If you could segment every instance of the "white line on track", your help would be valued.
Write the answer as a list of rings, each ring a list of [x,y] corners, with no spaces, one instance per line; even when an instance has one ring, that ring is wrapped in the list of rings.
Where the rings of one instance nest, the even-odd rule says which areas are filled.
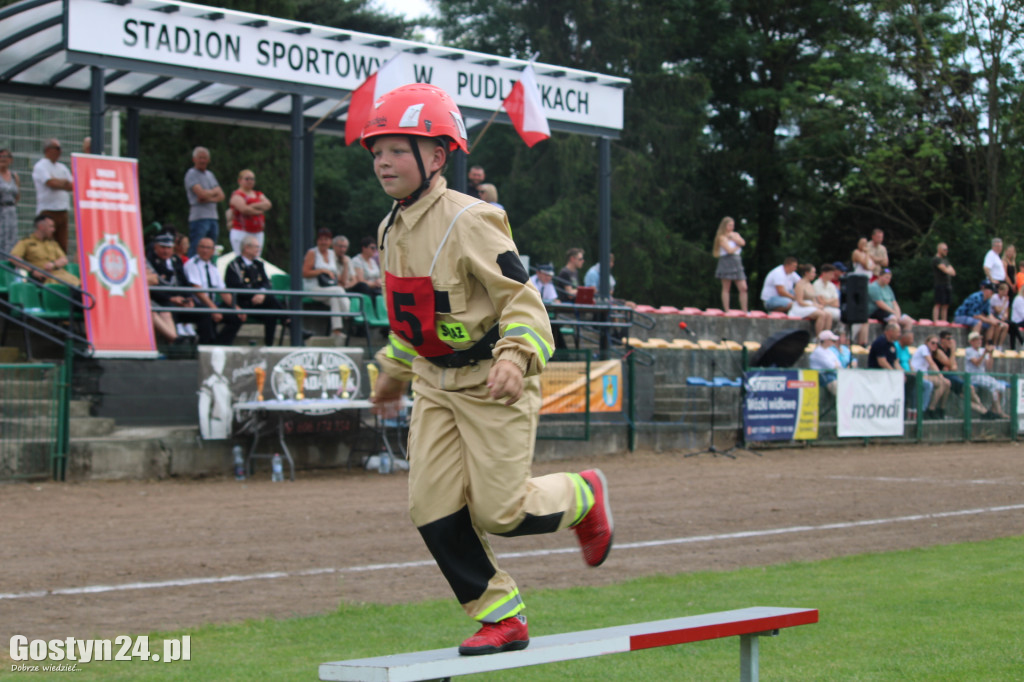
[[[1024,485],[1024,481],[997,479],[970,479],[962,480],[921,477],[894,477],[872,476],[834,475],[824,477],[831,480],[843,480],[866,481],[901,483],[924,483],[948,485],[1000,485],[1017,486]]]
[[[404,569],[434,566],[433,559],[407,562],[373,564],[338,568],[334,567],[293,571],[279,571],[253,574],[181,579],[113,585],[96,585],[72,588],[60,588],[18,593],[0,593],[0,600],[95,594],[100,593],[241,582],[259,580]],[[730,533],[615,544],[615,551],[779,535],[797,533],[826,531],[976,515],[1008,512],[1024,510],[1024,504],[930,513],[848,522],[744,531]],[[539,557],[579,552],[577,547],[504,553],[498,554],[499,559]]]

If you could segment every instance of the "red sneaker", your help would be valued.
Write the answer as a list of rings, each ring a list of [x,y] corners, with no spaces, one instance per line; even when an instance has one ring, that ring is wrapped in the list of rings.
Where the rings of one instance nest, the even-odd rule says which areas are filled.
[[[595,567],[601,565],[607,557],[612,547],[614,525],[608,497],[606,478],[599,469],[582,471],[580,475],[590,487],[594,495],[594,504],[588,513],[574,528],[581,546],[586,564]]]
[[[496,623],[483,623],[481,629],[474,635],[463,642],[459,648],[459,654],[464,655],[481,655],[525,649],[529,643],[527,621],[525,616],[517,615],[502,620]]]

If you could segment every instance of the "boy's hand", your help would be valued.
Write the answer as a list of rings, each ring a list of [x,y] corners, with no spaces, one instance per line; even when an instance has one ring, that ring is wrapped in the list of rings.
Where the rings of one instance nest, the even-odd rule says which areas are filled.
[[[505,402],[506,405],[512,405],[520,399],[523,391],[523,373],[515,364],[507,360],[496,361],[490,370],[487,382],[491,397],[495,399],[508,398]]]
[[[375,386],[373,395],[370,400],[373,404],[371,412],[383,418],[396,418],[401,409],[401,399],[408,387],[408,383],[394,378],[384,372],[380,372]]]

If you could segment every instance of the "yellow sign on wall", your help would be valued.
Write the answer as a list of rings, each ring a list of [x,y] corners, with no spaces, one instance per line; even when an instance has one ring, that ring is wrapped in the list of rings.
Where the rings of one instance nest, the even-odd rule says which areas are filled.
[[[622,410],[622,371],[621,362],[617,360],[609,360],[590,363],[590,372],[587,376],[587,362],[552,362],[541,376],[542,401],[541,414],[562,414],[585,413],[587,405],[587,392],[589,386],[589,408],[591,412],[618,412]]]

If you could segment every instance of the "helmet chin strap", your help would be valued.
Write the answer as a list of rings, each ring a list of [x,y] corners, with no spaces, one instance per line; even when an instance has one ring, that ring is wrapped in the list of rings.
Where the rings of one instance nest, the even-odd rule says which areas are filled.
[[[408,137],[422,180],[421,184],[418,188],[405,198],[398,200],[389,216],[384,235],[386,236],[387,232],[390,228],[396,219],[398,210],[409,206],[419,199],[425,191],[429,189],[432,179],[440,171],[435,171],[427,176],[425,165],[423,161],[418,142],[419,137],[410,135]],[[379,250],[383,251],[383,238],[379,246]]]

